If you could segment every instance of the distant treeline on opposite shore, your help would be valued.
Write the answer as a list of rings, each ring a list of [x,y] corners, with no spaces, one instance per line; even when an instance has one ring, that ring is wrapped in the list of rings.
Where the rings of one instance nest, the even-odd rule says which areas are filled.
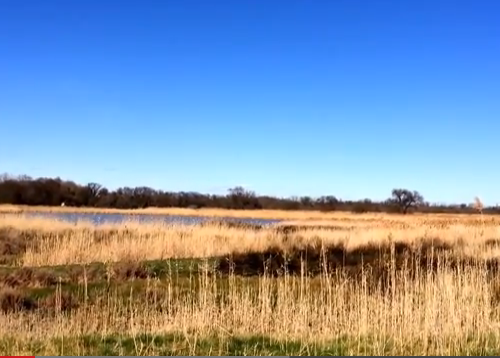
[[[33,206],[62,206],[111,208],[128,209],[134,209],[152,207],[207,208],[239,209],[298,210],[347,211],[359,213],[367,212],[408,213],[412,212],[443,213],[475,213],[479,211],[491,214],[496,213],[500,214],[500,207],[483,207],[477,202],[473,205],[466,203],[451,205],[433,204],[426,202],[420,192],[404,189],[394,189],[385,201],[373,201],[369,199],[354,201],[345,201],[332,195],[313,198],[308,196],[284,198],[258,195],[253,192],[240,187],[229,189],[227,195],[219,195],[203,194],[195,192],[171,192],[144,187],[124,187],[113,190],[109,190],[96,182],[83,185],[58,178],[39,178],[35,179],[25,175],[21,176],[13,176],[5,174],[0,176],[0,204],[26,205]]]

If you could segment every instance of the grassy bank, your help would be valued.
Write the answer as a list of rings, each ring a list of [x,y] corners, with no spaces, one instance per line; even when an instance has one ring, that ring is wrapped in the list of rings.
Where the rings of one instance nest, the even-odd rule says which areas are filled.
[[[488,336],[464,337],[463,344],[459,344],[453,339],[443,339],[439,345],[431,344],[422,340],[410,342],[405,345],[398,345],[389,338],[385,340],[378,340],[371,337],[360,337],[356,339],[347,338],[339,338],[321,343],[289,340],[278,340],[260,336],[249,336],[245,337],[223,336],[190,337],[179,332],[175,334],[161,335],[142,334],[136,335],[93,335],[65,338],[54,338],[47,340],[20,341],[15,339],[0,340],[0,349],[8,355],[32,354],[41,355],[92,356],[106,355],[121,356],[141,356],[145,355],[158,356],[187,356],[191,355],[204,356],[298,356],[375,355],[437,355],[441,353],[460,356],[465,355],[483,356],[496,355],[500,353],[498,338]]]
[[[399,221],[386,217],[379,221],[364,217],[348,219],[328,225],[308,225],[268,226],[210,223],[191,226],[134,223],[93,226],[89,223],[72,224],[46,219],[32,219],[21,216],[4,216],[0,221],[0,349],[8,354],[73,355],[125,354],[132,355],[221,355],[425,354],[499,354],[500,329],[499,228],[493,221],[436,217]]]

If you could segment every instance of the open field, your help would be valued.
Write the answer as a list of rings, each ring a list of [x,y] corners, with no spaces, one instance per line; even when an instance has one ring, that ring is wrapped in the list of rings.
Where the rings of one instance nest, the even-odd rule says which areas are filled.
[[[434,354],[500,354],[500,224],[494,217],[421,215],[417,216],[326,214],[325,218],[288,218],[297,221],[268,226],[214,222],[189,226],[155,223],[140,224],[135,222],[94,226],[87,222],[72,223],[17,215],[0,215],[0,350],[6,354],[83,355],[121,354],[132,355],[221,355]]]

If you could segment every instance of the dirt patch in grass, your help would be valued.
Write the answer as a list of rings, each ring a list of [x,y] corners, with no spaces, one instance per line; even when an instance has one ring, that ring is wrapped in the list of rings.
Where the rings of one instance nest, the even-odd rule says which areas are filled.
[[[21,291],[8,287],[4,287],[0,289],[0,310],[5,313],[16,311],[24,310],[28,310],[35,309],[37,305],[35,301],[26,294]]]
[[[67,291],[62,292],[54,291],[44,297],[37,300],[29,291],[17,289],[10,287],[2,287],[0,290],[0,311],[6,313],[37,310],[54,311],[68,311],[77,308],[80,304],[81,300],[77,292]]]
[[[125,261],[113,263],[106,265],[102,263],[98,263],[86,265],[75,265],[44,267],[8,267],[0,268],[0,283],[4,286],[15,288],[32,288],[55,287],[59,284],[63,286],[68,285],[78,285],[105,282],[122,282],[146,279],[160,279],[171,276],[174,277],[187,277],[197,275],[203,265],[208,262],[210,267],[214,269],[216,260],[204,260],[180,259],[178,260],[162,260],[138,262],[132,261]]]
[[[13,288],[33,288],[54,287],[59,285],[92,283],[102,281],[123,281],[135,279],[143,279],[149,277],[153,277],[154,273],[150,271],[144,263],[130,262],[118,262],[107,267],[102,264],[87,265],[76,265],[61,267],[35,268],[25,267],[5,269],[0,272],[0,282],[5,286]]]
[[[22,267],[16,269],[0,272],[0,281],[3,285],[11,287],[23,287],[27,286],[34,287],[42,287],[53,286],[57,284],[59,280],[57,276],[52,272],[48,270]]]
[[[10,228],[0,228],[0,265],[7,265],[12,264],[25,252],[27,248],[29,243],[33,241],[34,233],[24,232]]]

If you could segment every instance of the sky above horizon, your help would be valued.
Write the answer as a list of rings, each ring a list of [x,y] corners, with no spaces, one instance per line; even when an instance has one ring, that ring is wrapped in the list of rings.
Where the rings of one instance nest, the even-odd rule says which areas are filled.
[[[243,0],[121,1],[101,0],[0,0],[0,172],[69,179],[80,183],[97,182],[113,189],[122,186],[148,186],[163,190],[225,193],[229,187],[241,185],[260,194],[281,196],[304,195],[334,195],[343,199],[385,199],[396,186],[420,191],[428,201],[450,203],[471,202],[476,195],[489,205],[500,203],[500,166],[495,159],[500,147],[500,1],[385,0]]]

